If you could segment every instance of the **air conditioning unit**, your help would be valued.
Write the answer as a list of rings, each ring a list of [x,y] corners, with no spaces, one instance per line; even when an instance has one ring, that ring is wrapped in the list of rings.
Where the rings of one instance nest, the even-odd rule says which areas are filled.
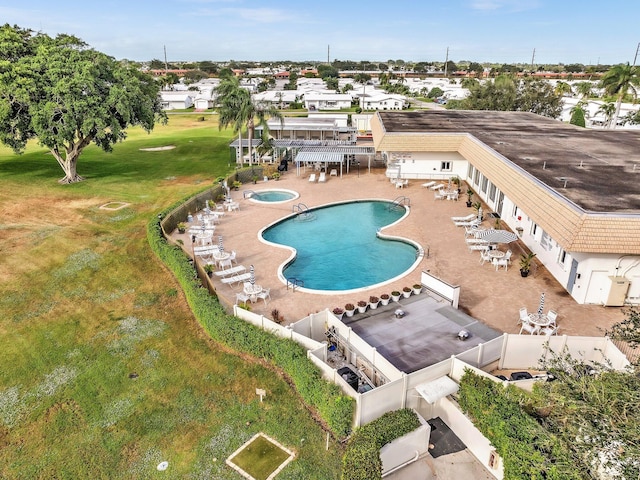
[[[627,293],[630,285],[630,281],[626,278],[621,276],[609,276],[610,284],[609,292],[605,301],[604,302],[604,306],[624,306],[626,298]]]

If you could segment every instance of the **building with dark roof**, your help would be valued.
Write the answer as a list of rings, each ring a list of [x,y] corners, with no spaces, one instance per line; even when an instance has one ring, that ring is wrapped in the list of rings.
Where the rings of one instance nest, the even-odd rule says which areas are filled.
[[[526,112],[506,112],[434,110],[418,112],[379,112],[371,122],[375,148],[387,159],[389,177],[446,180],[454,175],[464,179],[474,191],[511,229],[520,233],[522,240],[578,303],[595,303],[612,306],[640,302],[640,181],[640,132],[632,130],[593,130],[577,127]]]

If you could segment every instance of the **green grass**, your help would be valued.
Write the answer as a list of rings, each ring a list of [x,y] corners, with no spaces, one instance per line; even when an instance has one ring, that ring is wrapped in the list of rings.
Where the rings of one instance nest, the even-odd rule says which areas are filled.
[[[236,455],[230,461],[257,480],[266,480],[290,455],[279,447],[263,436],[258,436],[248,444]]]
[[[176,282],[151,251],[146,239],[146,223],[160,210],[201,189],[230,170],[229,131],[218,131],[217,116],[205,115],[205,121],[196,121],[197,114],[171,115],[167,126],[158,126],[151,134],[135,129],[109,154],[90,146],[79,159],[77,171],[88,179],[80,184],[61,186],[56,181],[64,175],[52,156],[34,142],[21,157],[0,146],[0,306],[0,478],[142,479],[157,476],[156,465],[165,460],[170,463],[165,478],[241,478],[222,461],[260,430],[287,445],[299,446],[296,458],[277,478],[338,479],[341,447],[333,442],[325,452],[323,432],[286,382],[260,364],[238,356],[214,343],[196,323]],[[98,207],[109,202],[129,202],[127,207],[112,212]],[[173,150],[142,152],[141,148],[175,145]],[[254,389],[267,389],[265,401],[261,404]]]

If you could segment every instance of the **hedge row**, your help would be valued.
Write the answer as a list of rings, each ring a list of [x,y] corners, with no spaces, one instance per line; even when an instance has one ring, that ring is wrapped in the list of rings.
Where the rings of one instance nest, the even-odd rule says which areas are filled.
[[[414,430],[420,426],[420,422],[416,413],[410,409],[401,409],[384,414],[374,421],[358,429],[348,443],[346,451],[343,457],[342,480],[376,480],[382,478],[382,464],[380,456],[380,449],[388,443]]]
[[[504,480],[518,480],[523,479],[576,480],[586,478],[581,472],[566,446],[553,434],[548,431],[522,409],[521,404],[526,393],[514,386],[505,387],[491,380],[467,371],[461,379],[459,394],[459,403],[464,412],[469,415],[475,425],[490,441],[504,462]]]
[[[150,222],[147,227],[147,236],[152,249],[160,259],[173,273],[184,291],[189,305],[196,319],[213,339],[237,351],[249,354],[269,361],[287,374],[306,403],[316,409],[336,437],[340,438],[348,435],[351,430],[354,413],[354,401],[351,397],[344,395],[338,386],[323,379],[319,370],[307,357],[305,349],[294,341],[277,337],[235,317],[226,313],[216,297],[212,296],[202,286],[191,263],[180,247],[170,245],[162,234],[161,222],[156,219]]]

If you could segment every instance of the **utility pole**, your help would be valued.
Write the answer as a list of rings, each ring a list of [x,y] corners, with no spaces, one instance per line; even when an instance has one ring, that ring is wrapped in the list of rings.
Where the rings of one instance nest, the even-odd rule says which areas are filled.
[[[533,73],[534,69],[534,65],[535,53],[535,49],[534,47],[531,61],[531,70]]]
[[[166,51],[166,45],[163,45],[164,51],[165,69],[165,76],[168,72],[168,67]]]
[[[636,64],[636,62],[640,48],[640,41],[638,44],[634,58],[633,65],[631,66],[635,66]]]
[[[327,64],[330,64],[330,45],[328,45],[327,48]]]
[[[447,47],[446,54],[445,66],[444,73],[445,79],[447,76],[448,58],[449,51],[449,47]]]

